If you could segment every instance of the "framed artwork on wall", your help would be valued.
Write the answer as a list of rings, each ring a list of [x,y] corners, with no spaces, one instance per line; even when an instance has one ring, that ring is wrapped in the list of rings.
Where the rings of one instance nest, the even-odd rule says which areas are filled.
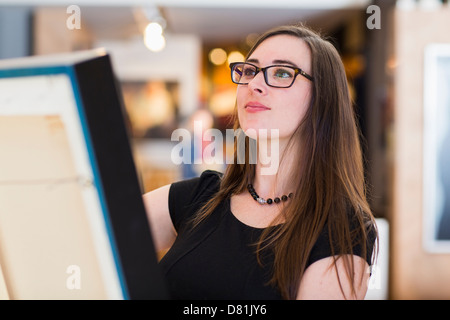
[[[157,260],[129,142],[121,97],[108,54],[101,49],[51,56],[39,56],[0,61],[0,287],[0,294],[10,299],[166,299],[165,287],[159,272]]]
[[[425,50],[424,77],[424,111],[423,168],[423,188],[424,246],[427,251],[437,253],[450,253],[450,44],[429,44]]]

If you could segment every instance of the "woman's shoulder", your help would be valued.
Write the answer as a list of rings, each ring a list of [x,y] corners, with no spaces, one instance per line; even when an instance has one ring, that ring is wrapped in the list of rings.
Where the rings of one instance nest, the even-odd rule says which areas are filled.
[[[346,254],[350,253],[361,257],[365,259],[370,266],[372,262],[372,256],[377,237],[377,230],[375,221],[361,211],[349,210],[347,217],[348,219],[348,230],[353,244],[349,252],[342,252],[339,246],[336,238],[337,234],[329,234],[334,231],[328,220],[324,226],[311,252],[308,265],[312,264],[316,261],[334,254]]]
[[[202,172],[199,178],[200,182],[207,183],[215,183],[220,182],[223,176],[223,173],[213,170],[206,170]]]
[[[191,200],[194,200],[200,196],[205,192],[215,192],[218,190],[223,174],[217,171],[211,170],[204,170],[200,176],[178,181],[171,184],[170,193],[179,195],[180,193],[191,198]]]
[[[195,214],[202,205],[207,201],[219,190],[220,184],[223,174],[217,171],[211,170],[206,170],[202,172],[200,176],[175,182],[171,184],[169,191],[169,211],[176,229],[182,224]]]

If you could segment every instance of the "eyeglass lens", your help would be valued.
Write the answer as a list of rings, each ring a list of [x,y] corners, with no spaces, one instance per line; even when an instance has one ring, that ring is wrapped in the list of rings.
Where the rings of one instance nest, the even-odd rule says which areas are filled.
[[[296,74],[295,69],[287,66],[271,66],[265,69],[265,80],[268,85],[279,87],[289,87],[293,82],[295,78]],[[248,64],[243,63],[234,65],[232,72],[232,78],[233,82],[240,84],[247,84],[255,77],[258,72],[258,70],[255,66]]]

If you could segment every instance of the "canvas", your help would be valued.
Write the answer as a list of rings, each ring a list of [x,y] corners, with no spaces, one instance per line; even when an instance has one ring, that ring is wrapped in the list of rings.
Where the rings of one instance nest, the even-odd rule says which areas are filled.
[[[123,114],[122,101],[108,54],[101,50],[94,50],[61,55],[26,58],[0,61],[0,297],[13,299],[166,299],[166,291],[157,263],[155,251],[138,181]]]

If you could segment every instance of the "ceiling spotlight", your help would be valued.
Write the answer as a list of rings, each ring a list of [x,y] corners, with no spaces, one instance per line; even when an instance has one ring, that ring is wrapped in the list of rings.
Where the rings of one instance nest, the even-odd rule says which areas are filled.
[[[159,23],[155,22],[150,22],[147,26],[144,31],[144,42],[147,48],[152,51],[154,52],[158,52],[164,49],[166,43],[165,39],[163,35],[163,28]]]

